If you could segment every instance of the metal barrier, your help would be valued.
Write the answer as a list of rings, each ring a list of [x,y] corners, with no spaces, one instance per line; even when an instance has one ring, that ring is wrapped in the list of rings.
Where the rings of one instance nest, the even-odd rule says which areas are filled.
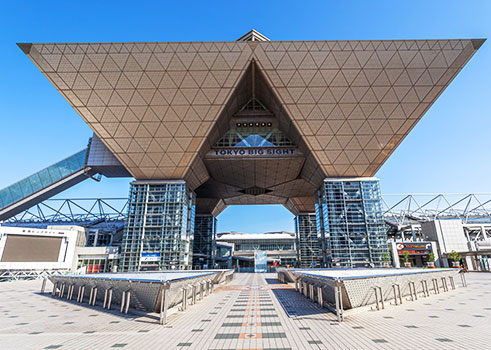
[[[449,276],[449,278],[452,290],[455,290],[455,284],[453,276]]]
[[[378,310],[383,309],[385,308],[384,304],[384,300],[383,295],[382,288],[378,286],[373,286],[375,287],[372,287],[374,291],[375,297],[376,309]]]
[[[168,294],[169,286],[167,285],[168,286],[163,286],[161,289],[160,313],[160,318],[159,322],[161,326],[162,325],[166,324],[168,307]]]
[[[323,305],[323,296],[322,292],[323,292],[322,286],[317,286],[317,294],[318,300],[317,300],[320,306],[322,307]]]
[[[467,287],[467,281],[466,283],[465,273],[463,272],[458,273],[460,274],[461,278],[462,285],[463,287]]]
[[[427,282],[426,280],[421,280],[421,283],[423,292],[423,296],[425,297],[429,297],[430,294],[429,293]]]
[[[416,300],[418,299],[416,290],[415,283],[412,281],[408,282],[409,291],[411,300],[412,301]]]
[[[338,322],[342,322],[344,319],[343,301],[342,296],[342,282],[338,280],[336,280],[334,284],[335,301],[336,309],[336,313],[338,321]]]
[[[448,292],[449,289],[448,288],[447,282],[445,277],[441,277],[442,285],[442,289],[443,287],[444,292]]]
[[[310,300],[315,301],[314,294],[314,284],[310,284],[308,285],[309,291],[309,296],[308,296]]]
[[[433,286],[433,290],[435,294],[435,295],[440,293],[438,284],[438,280],[435,278],[432,279]]]
[[[103,308],[106,309],[106,306],[108,310],[109,309],[111,308],[111,303],[112,299],[113,289],[111,288],[107,288],[109,289],[105,289],[103,305]]]
[[[394,296],[394,301],[396,306],[403,303],[401,293],[400,285],[398,284],[394,284],[392,285]]]

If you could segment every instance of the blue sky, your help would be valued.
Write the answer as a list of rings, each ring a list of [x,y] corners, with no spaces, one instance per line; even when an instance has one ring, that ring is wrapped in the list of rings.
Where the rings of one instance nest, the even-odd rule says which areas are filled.
[[[274,40],[305,40],[487,38],[491,36],[491,1],[427,1],[246,1],[119,1],[1,1],[0,6],[0,156],[0,189],[85,147],[91,131],[69,105],[15,44],[19,42],[103,42],[126,41],[197,41],[234,40],[253,28]],[[383,193],[405,193],[490,192],[491,108],[491,58],[490,43],[486,42],[378,172]],[[240,206],[227,208],[219,217],[219,231],[262,232],[276,230],[293,230],[293,216],[281,206]],[[63,193],[57,197],[127,197],[129,179],[105,179],[100,183],[87,181]]]

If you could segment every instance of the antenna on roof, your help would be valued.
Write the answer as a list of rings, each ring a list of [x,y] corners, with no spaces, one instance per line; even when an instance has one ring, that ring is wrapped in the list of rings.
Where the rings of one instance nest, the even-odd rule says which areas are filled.
[[[238,39],[236,40],[239,41],[270,41],[270,39],[269,39],[260,33],[253,29]]]

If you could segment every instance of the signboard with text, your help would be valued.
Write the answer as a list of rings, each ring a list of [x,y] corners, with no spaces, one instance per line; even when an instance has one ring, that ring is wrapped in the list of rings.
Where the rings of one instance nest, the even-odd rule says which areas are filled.
[[[410,243],[397,243],[397,250],[399,255],[403,255],[406,251],[411,255],[425,255],[429,254],[432,250],[432,246],[431,243],[427,242],[412,242]]]
[[[274,157],[297,156],[302,156],[302,153],[295,148],[227,148],[223,149],[216,149],[210,150],[207,154],[207,158],[231,158],[254,157]]]
[[[141,261],[144,262],[159,262],[161,254],[159,253],[141,253]]]

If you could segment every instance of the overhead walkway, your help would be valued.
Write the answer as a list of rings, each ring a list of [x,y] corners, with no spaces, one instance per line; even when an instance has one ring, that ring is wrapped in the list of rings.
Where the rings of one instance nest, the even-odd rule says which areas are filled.
[[[93,177],[96,173],[91,167],[87,166],[87,161],[88,148],[87,148],[40,171],[5,188],[0,191],[0,221],[3,221],[67,189],[76,184]]]

